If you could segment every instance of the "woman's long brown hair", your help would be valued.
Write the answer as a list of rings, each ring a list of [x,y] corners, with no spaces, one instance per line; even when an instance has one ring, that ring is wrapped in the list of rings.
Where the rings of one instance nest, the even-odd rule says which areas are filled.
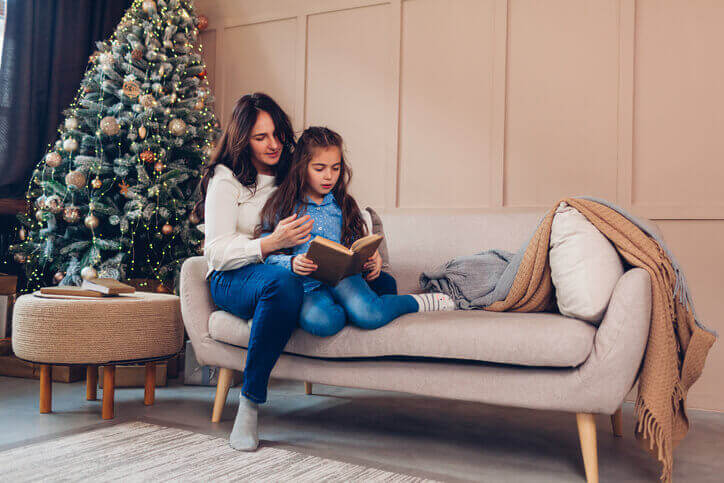
[[[340,176],[332,191],[334,197],[342,212],[342,234],[341,241],[343,245],[348,247],[357,239],[367,234],[367,229],[356,201],[347,191],[352,174],[351,168],[347,163],[344,155],[343,140],[339,134],[325,127],[310,127],[302,133],[297,142],[288,176],[282,182],[277,190],[270,196],[261,212],[261,224],[256,227],[255,237],[259,237],[263,232],[272,232],[278,221],[295,213],[302,217],[306,208],[305,202],[307,194],[307,171],[317,149],[323,148],[336,147],[340,150],[341,159]],[[284,251],[290,252],[291,248]]]
[[[274,167],[277,186],[288,174],[295,143],[292,125],[288,116],[271,97],[263,93],[254,93],[242,96],[236,103],[229,123],[223,133],[214,152],[202,172],[202,177],[198,188],[202,197],[194,207],[193,212],[203,221],[204,215],[205,199],[209,182],[214,175],[216,166],[220,164],[226,165],[243,185],[255,189],[257,176],[257,171],[251,160],[251,149],[249,145],[250,136],[260,111],[264,111],[270,115],[275,127],[275,133],[283,146],[279,161]]]

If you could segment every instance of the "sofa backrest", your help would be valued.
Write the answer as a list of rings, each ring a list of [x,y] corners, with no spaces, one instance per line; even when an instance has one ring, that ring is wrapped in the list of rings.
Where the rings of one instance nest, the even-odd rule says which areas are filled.
[[[383,225],[389,254],[390,270],[397,280],[399,294],[420,292],[419,276],[422,271],[431,269],[455,257],[475,254],[485,250],[494,248],[516,251],[527,241],[546,212],[544,209],[538,210],[495,212],[475,212],[459,210],[410,210],[399,209],[379,212]]]

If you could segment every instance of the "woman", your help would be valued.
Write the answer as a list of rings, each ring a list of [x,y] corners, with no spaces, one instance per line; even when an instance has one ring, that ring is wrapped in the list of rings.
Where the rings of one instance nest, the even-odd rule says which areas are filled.
[[[268,95],[257,93],[244,96],[237,101],[232,116],[204,173],[200,185],[203,200],[195,208],[196,215],[205,219],[205,254],[209,267],[207,275],[212,297],[217,306],[244,319],[253,319],[249,340],[239,407],[230,438],[231,447],[252,452],[258,445],[257,415],[258,404],[266,401],[269,375],[297,324],[304,293],[301,279],[282,267],[262,263],[270,253],[306,243],[310,238],[313,222],[308,215],[297,219],[295,214],[280,221],[272,233],[263,239],[254,238],[253,233],[260,220],[260,212],[266,201],[289,172],[294,144],[294,134],[287,114]],[[397,293],[395,279],[385,272],[372,273],[367,283],[380,295]]]
[[[295,135],[288,117],[275,101],[265,94],[256,93],[244,96],[237,101],[232,116],[204,173],[200,187],[205,202],[196,206],[197,215],[203,213],[205,224],[205,254],[209,267],[207,275],[212,298],[217,306],[244,319],[253,319],[249,341],[239,408],[230,438],[230,445],[239,450],[253,451],[258,445],[257,418],[258,404],[266,401],[269,374],[297,324],[303,295],[302,283],[288,271],[279,267],[262,263],[265,257],[272,252],[304,243],[309,239],[313,222],[306,216],[298,219],[293,216],[286,218],[268,238],[254,240],[253,231],[259,221],[259,212],[269,196],[288,173]]]

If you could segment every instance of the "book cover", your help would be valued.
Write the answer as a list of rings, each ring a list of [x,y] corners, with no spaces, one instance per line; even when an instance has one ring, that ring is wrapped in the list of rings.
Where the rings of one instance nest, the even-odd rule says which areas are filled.
[[[91,278],[83,281],[81,286],[82,288],[99,292],[106,294],[113,295],[124,293],[134,293],[135,289],[133,286],[120,282],[112,278]]]
[[[313,272],[309,276],[330,285],[335,285],[344,278],[361,272],[365,263],[374,253],[382,241],[383,237],[377,234],[372,234],[355,241],[349,249],[340,244],[322,237],[318,236],[313,239],[307,252],[306,256],[312,260],[319,268]]]

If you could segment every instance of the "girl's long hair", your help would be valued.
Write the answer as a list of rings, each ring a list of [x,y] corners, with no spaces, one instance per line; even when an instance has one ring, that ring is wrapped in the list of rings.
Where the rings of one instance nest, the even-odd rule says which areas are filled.
[[[273,168],[278,186],[288,174],[294,147],[294,132],[288,116],[271,97],[263,93],[255,93],[242,96],[236,103],[230,121],[218,142],[216,148],[209,161],[202,171],[202,177],[198,188],[202,197],[194,207],[193,212],[203,221],[205,200],[209,182],[213,176],[217,165],[222,164],[229,167],[241,184],[254,190],[256,187],[257,171],[251,160],[250,136],[260,111],[264,111],[270,115],[275,127],[275,133],[283,147],[278,163]]]
[[[367,229],[356,201],[347,191],[352,174],[351,167],[346,163],[342,137],[337,133],[325,127],[310,127],[302,133],[297,142],[288,176],[282,182],[277,190],[270,196],[261,212],[261,223],[256,228],[254,237],[258,237],[265,232],[271,232],[279,221],[297,212],[298,216],[304,216],[307,187],[307,173],[309,164],[312,160],[317,149],[323,148],[336,147],[340,150],[341,158],[340,176],[332,191],[334,197],[342,212],[342,234],[341,241],[344,246],[348,247],[357,239],[366,235]],[[291,248],[284,251],[290,252]]]

